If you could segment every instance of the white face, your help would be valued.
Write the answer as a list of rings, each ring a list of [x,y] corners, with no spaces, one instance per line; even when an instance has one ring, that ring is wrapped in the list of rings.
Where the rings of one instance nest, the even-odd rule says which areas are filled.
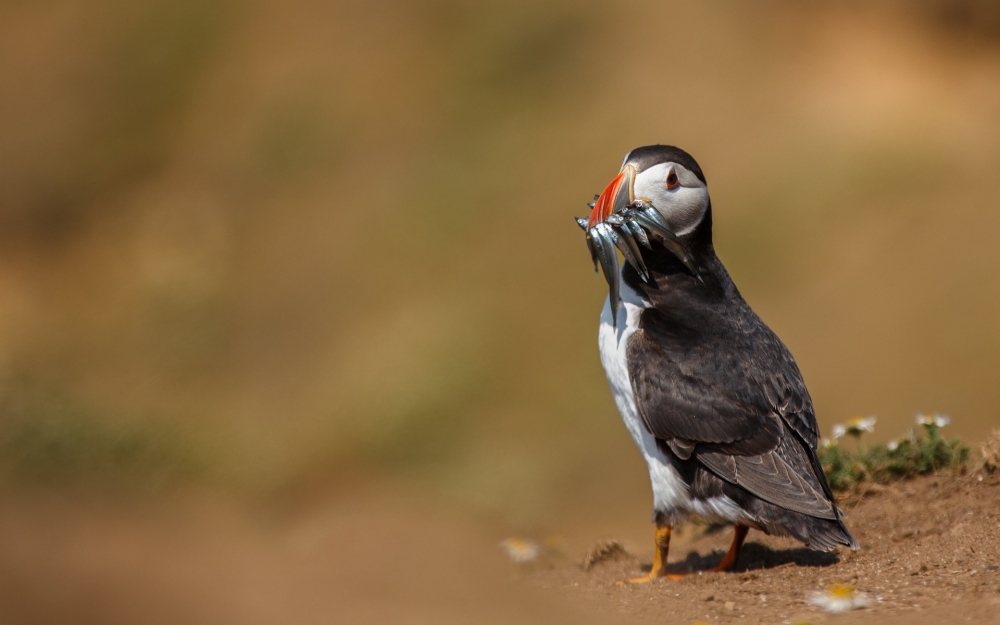
[[[647,199],[663,217],[670,228],[678,235],[688,234],[702,221],[709,205],[709,196],[706,185],[690,170],[676,163],[663,163],[651,167],[638,174],[634,182],[634,197]]]

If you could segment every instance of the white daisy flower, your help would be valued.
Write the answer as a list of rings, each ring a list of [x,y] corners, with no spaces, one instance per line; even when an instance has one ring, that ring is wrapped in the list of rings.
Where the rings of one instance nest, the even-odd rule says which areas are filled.
[[[822,437],[819,442],[820,447],[824,449],[829,449],[837,445],[835,438],[828,438]]]
[[[865,418],[856,417],[848,421],[846,425],[846,432],[854,436],[859,436],[865,432],[874,432],[874,426],[877,420],[874,416]]]
[[[949,416],[945,415],[936,414],[932,416],[928,416],[923,414],[918,414],[916,417],[917,424],[927,427],[932,425],[940,428],[950,424],[951,421]]]
[[[519,538],[508,538],[500,543],[511,560],[516,563],[526,563],[537,559],[540,554],[541,550],[539,545],[531,540]]]
[[[905,443],[915,445],[917,441],[916,432],[911,428],[906,435],[891,440],[886,443],[888,451],[892,452],[896,451],[899,447]]]
[[[833,428],[831,438],[835,441],[840,438],[844,436],[847,432],[846,426],[840,424],[836,424]]]
[[[833,584],[824,590],[810,593],[808,602],[830,613],[841,613],[870,605],[870,600],[867,594],[856,591],[852,586],[845,584]]]

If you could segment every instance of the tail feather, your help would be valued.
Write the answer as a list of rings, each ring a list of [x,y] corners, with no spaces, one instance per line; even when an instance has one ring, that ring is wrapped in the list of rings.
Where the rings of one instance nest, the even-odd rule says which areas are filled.
[[[834,505],[837,519],[821,518],[785,508],[761,499],[739,486],[723,480],[707,469],[690,462],[685,464],[692,472],[690,485],[692,496],[706,499],[723,495],[730,499],[751,518],[756,520],[759,529],[769,534],[794,537],[812,549],[828,551],[841,545],[857,551],[860,545],[844,524],[844,513]]]

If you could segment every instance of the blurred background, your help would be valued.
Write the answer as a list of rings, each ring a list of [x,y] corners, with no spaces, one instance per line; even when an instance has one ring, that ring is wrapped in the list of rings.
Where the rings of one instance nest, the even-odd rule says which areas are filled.
[[[876,441],[906,433],[918,411],[950,414],[950,433],[975,444],[1000,423],[1000,383],[1000,197],[1000,9],[988,0],[809,4],[787,2],[412,1],[4,0],[0,4],[0,479],[0,610],[22,622],[266,622],[354,617],[458,619],[477,574],[508,578],[495,543],[512,532],[557,536],[570,551],[610,532],[645,542],[650,498],[644,466],[614,409],[597,356],[597,319],[606,293],[571,217],[584,214],[633,146],[670,142],[691,152],[706,172],[714,205],[716,248],[747,300],[793,351],[812,393],[822,431],[855,415],[877,415]],[[409,586],[385,585],[383,558],[412,565]],[[497,620],[552,619],[546,598],[525,613],[496,611]],[[417,579],[424,572],[452,580],[433,601]]]

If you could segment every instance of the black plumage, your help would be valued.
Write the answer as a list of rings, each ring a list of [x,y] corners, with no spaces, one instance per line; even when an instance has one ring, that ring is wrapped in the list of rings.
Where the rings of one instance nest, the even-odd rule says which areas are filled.
[[[657,242],[641,252],[649,277],[644,281],[630,264],[622,268],[622,280],[653,305],[640,313],[638,328],[627,343],[628,371],[641,421],[677,469],[694,498],[705,499],[725,495],[756,520],[756,527],[770,534],[791,535],[813,548],[829,549],[839,544],[857,548],[857,543],[844,524],[815,452],[818,439],[818,428],[812,403],[798,367],[786,347],[745,302],[716,254],[712,242],[712,217],[710,203],[702,221],[682,238],[703,281],[699,281],[676,256]],[[679,162],[705,181],[700,168],[686,152],[669,146],[652,146],[631,152],[627,160],[641,170],[659,162]]]
[[[699,165],[689,153],[677,147],[668,145],[651,145],[637,148],[631,151],[626,157],[626,161],[636,167],[637,171],[641,172],[654,165],[666,162],[675,162],[691,170],[702,183],[707,183],[706,179]]]

